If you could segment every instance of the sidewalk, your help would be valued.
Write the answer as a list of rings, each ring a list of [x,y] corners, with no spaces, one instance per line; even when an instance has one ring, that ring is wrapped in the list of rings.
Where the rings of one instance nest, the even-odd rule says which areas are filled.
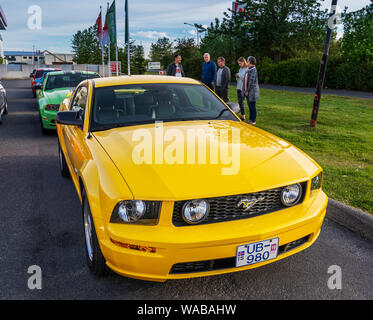
[[[323,95],[334,95],[350,97],[358,98],[369,99],[373,100],[373,92],[350,91],[348,90],[328,89],[324,89],[322,92]],[[315,94],[316,90],[315,88],[305,88],[286,86],[282,86],[266,84],[260,84],[260,88],[267,89],[275,90],[290,91],[298,92],[309,93]]]

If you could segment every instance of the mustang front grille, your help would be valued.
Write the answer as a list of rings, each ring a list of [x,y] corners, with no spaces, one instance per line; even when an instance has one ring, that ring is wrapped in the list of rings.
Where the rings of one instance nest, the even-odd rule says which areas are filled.
[[[286,208],[282,203],[280,198],[281,192],[285,187],[253,193],[211,198],[205,198],[209,205],[209,210],[208,217],[198,225],[243,219],[250,218],[265,214],[270,213]],[[183,206],[188,201],[175,201],[174,205],[172,222],[176,226],[189,226],[190,224],[186,223],[182,217]],[[245,211],[245,205],[238,205],[242,199],[256,200],[260,199],[249,210]],[[304,197],[306,190],[307,182],[300,183],[302,187],[302,195],[298,203],[299,204],[303,202]]]

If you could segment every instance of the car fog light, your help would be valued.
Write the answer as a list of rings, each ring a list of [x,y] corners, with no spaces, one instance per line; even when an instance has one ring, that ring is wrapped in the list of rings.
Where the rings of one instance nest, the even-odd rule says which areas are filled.
[[[144,202],[140,200],[137,200],[133,201],[124,201],[119,205],[118,210],[118,214],[121,219],[125,222],[135,222],[142,218],[145,214],[146,208],[145,202]]]
[[[197,224],[203,221],[207,217],[209,209],[209,206],[206,200],[200,199],[202,200],[194,200],[188,201],[184,204],[182,214],[183,220],[189,224]]]
[[[291,185],[284,188],[281,193],[281,200],[283,204],[284,205],[290,207],[288,206],[292,206],[298,203],[301,197],[302,193],[302,188],[300,184],[293,184],[295,185]]]

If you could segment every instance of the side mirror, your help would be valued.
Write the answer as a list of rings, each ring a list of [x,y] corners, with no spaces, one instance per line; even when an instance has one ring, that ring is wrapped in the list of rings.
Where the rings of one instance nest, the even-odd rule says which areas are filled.
[[[237,114],[238,113],[240,112],[240,107],[238,103],[230,102],[228,102],[226,103],[233,112]]]
[[[61,111],[57,113],[56,120],[58,124],[66,125],[81,126],[83,125],[83,120],[81,117],[81,112],[79,111]]]

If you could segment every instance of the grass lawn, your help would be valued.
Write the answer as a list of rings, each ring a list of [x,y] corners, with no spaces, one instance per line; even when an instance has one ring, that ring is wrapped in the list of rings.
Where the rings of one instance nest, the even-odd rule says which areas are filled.
[[[316,129],[311,129],[309,125],[313,103],[313,94],[300,93],[261,89],[261,95],[257,105],[258,112],[257,121],[257,126],[278,136],[290,142],[308,154],[322,166],[324,171],[324,180],[323,187],[329,197],[373,214],[373,101],[369,100],[327,95],[322,97]],[[230,101],[237,101],[236,88],[231,86],[229,94]],[[247,116],[249,114],[246,103]]]

